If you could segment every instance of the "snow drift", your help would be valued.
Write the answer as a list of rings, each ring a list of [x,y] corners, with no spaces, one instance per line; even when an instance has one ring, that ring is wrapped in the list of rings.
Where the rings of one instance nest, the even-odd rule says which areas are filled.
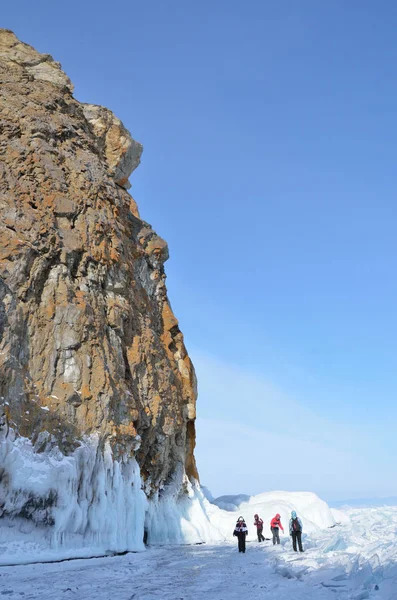
[[[232,540],[235,522],[240,515],[246,519],[249,532],[248,539],[256,540],[256,529],[253,524],[255,514],[259,514],[264,522],[264,535],[270,537],[270,521],[278,512],[281,516],[281,521],[288,535],[288,524],[292,510],[296,510],[303,521],[304,527],[304,533],[312,533],[335,526],[336,522],[328,505],[313,493],[305,492],[294,492],[277,491],[264,493],[251,497],[244,495],[229,496],[216,499],[211,504],[206,498],[202,501],[211,522],[226,540]],[[219,505],[228,509],[220,508]]]

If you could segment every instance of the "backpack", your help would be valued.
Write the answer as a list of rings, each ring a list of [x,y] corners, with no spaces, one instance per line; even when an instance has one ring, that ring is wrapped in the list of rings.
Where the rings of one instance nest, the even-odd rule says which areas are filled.
[[[292,528],[294,532],[301,532],[301,526],[299,522],[299,520],[297,517],[294,519],[292,519]]]

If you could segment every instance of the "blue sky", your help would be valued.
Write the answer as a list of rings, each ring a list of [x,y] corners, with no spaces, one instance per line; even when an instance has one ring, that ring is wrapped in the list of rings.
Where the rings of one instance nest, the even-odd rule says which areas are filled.
[[[397,20],[397,4],[391,1],[229,0],[190,2],[186,0],[52,2],[15,0],[2,7],[2,26],[13,29],[21,39],[58,59],[75,84],[76,98],[110,107],[144,146],[143,162],[132,178],[132,191],[143,215],[169,243],[171,258],[167,266],[169,294],[197,368],[199,384],[197,457],[202,480],[217,495],[224,493],[257,493],[271,489],[310,489],[329,499],[397,494],[395,425],[397,414],[397,295],[396,260]]]

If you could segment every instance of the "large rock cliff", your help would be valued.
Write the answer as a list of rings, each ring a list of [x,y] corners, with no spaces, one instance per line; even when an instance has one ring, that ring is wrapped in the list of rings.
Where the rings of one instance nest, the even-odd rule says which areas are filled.
[[[97,455],[108,449],[115,461],[137,460],[147,497],[167,485],[177,473],[185,472],[191,478],[198,478],[194,459],[196,379],[179,327],[166,295],[164,264],[168,257],[167,245],[140,216],[135,202],[128,192],[130,175],[140,162],[142,146],[133,140],[121,122],[107,108],[79,103],[72,95],[73,86],[56,61],[21,42],[9,30],[0,30],[0,404],[2,439],[29,439],[35,454],[57,449],[64,456],[72,456],[83,440],[95,437]],[[12,477],[5,467],[1,471],[3,489]],[[19,509],[12,516],[26,515],[26,506],[22,500]],[[7,515],[7,505],[0,497],[0,513]]]

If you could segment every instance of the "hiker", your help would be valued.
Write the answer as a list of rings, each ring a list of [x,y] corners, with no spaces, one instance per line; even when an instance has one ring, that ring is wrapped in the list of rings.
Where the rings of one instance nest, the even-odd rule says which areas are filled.
[[[273,537],[273,545],[278,544],[280,544],[279,529],[281,529],[284,534],[284,529],[281,523],[281,518],[280,514],[276,514],[276,515],[271,521],[270,526]]]
[[[254,517],[254,525],[257,529],[258,542],[261,542],[265,540],[265,539],[262,533],[263,531],[263,520],[260,518],[259,518],[258,514],[255,514]]]
[[[301,520],[297,516],[296,511],[291,511],[291,518],[289,524],[289,528],[290,536],[292,537],[293,549],[296,553],[297,549],[297,543],[298,541],[299,551],[304,552],[302,545],[302,524]]]
[[[237,521],[233,534],[233,536],[237,536],[238,540],[238,548],[239,552],[245,553],[246,547],[246,537],[248,534],[248,530],[244,519],[241,515]]]

